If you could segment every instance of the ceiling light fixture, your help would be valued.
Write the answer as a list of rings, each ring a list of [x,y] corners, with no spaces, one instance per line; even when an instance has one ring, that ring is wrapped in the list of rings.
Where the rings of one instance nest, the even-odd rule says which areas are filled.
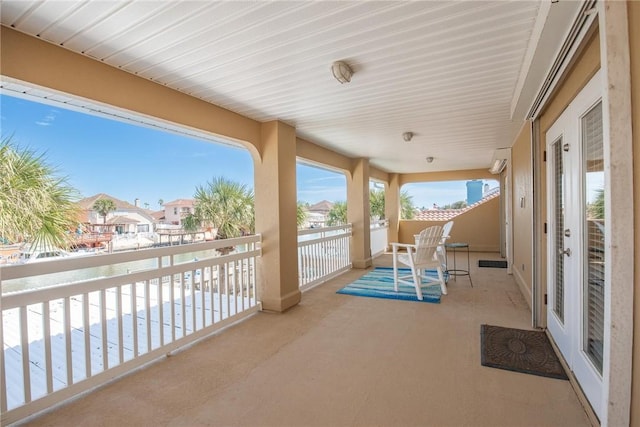
[[[337,61],[332,64],[331,69],[333,76],[342,84],[350,82],[351,78],[353,74],[353,71],[349,65],[343,61]]]
[[[413,137],[413,133],[411,132],[405,132],[402,134],[404,141],[409,142],[411,141]]]
[[[427,163],[432,163],[434,161],[434,157],[429,156],[429,157],[426,158]]]

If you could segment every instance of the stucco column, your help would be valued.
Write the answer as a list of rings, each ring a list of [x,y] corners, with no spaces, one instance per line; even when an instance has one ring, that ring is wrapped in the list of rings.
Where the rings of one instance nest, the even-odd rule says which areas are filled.
[[[626,2],[607,1],[598,3],[600,35],[600,45],[603,85],[603,129],[605,172],[606,191],[605,196],[605,224],[607,228],[605,236],[605,264],[605,282],[611,285],[605,287],[603,393],[604,397],[601,426],[639,425],[637,405],[633,410],[634,421],[631,420],[632,375],[636,381],[640,378],[637,367],[633,364],[634,314],[634,268],[633,264],[634,256],[634,205],[633,170],[634,166],[633,137],[632,78],[628,7]]]
[[[366,268],[372,265],[370,242],[370,215],[369,192],[369,163],[368,159],[355,159],[353,163],[351,176],[347,181],[347,221],[353,225],[351,244],[351,253],[352,263],[354,268]]]
[[[398,242],[399,234],[399,225],[401,208],[400,203],[400,193],[399,174],[389,174],[389,180],[388,184],[385,188],[385,218],[389,220],[388,237],[388,242]]]
[[[281,312],[297,304],[301,298],[298,282],[296,200],[296,137],[294,128],[278,121],[273,121],[261,124],[261,143],[260,158],[255,165],[255,194],[256,232],[262,233],[262,254],[259,265],[259,294],[263,309],[272,311]]]

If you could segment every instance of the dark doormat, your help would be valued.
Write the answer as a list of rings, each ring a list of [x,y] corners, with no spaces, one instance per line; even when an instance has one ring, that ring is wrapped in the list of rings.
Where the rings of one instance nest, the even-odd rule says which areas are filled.
[[[536,331],[524,330],[487,325],[481,325],[481,364],[485,366],[559,379],[569,380],[546,335],[543,331]]]
[[[479,260],[478,262],[480,267],[503,268],[507,268],[507,261],[497,260]]]

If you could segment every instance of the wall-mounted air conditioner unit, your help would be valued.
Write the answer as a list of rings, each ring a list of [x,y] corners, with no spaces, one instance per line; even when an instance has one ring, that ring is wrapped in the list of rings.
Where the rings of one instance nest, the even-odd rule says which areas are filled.
[[[502,172],[506,166],[508,161],[511,156],[511,148],[499,148],[494,153],[493,158],[490,169],[489,168],[490,173],[494,174],[498,174]]]

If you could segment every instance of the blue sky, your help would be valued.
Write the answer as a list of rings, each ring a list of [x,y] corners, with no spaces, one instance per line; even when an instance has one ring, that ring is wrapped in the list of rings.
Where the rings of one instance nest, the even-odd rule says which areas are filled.
[[[11,137],[15,143],[38,153],[44,153],[48,163],[57,168],[59,176],[66,176],[69,184],[80,192],[83,198],[102,192],[131,203],[138,197],[142,207],[147,203],[150,209],[159,210],[158,200],[167,202],[175,199],[193,197],[196,186],[202,185],[220,175],[253,188],[253,164],[250,154],[245,150],[95,116],[0,94],[1,138]],[[316,167],[298,164],[297,171],[298,199],[312,204],[324,200],[335,201],[346,200],[346,180],[344,175]],[[450,183],[428,184],[412,184],[405,186],[417,207],[448,204],[466,198],[464,180]]]

